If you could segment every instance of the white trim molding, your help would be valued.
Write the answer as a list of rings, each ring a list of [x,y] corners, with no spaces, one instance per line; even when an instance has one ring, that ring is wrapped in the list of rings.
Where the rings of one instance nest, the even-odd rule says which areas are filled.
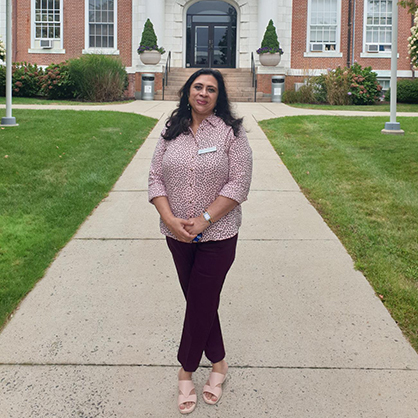
[[[313,58],[338,58],[343,57],[343,53],[341,52],[337,52],[327,51],[325,52],[304,52],[304,57]]]

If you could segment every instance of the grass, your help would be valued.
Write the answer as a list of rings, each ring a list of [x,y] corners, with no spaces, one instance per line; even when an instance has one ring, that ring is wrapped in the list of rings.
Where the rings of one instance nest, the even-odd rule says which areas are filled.
[[[42,276],[58,251],[68,242],[79,226],[109,191],[157,121],[138,115],[106,111],[96,112],[65,110],[17,110],[13,111],[19,126],[0,129],[0,327],[4,324],[11,312]],[[0,110],[0,117],[5,113]]]
[[[35,97],[31,98],[23,97],[12,97],[12,104],[27,105],[93,105],[116,104],[124,104],[129,103],[135,101],[132,99],[114,102],[88,102],[77,100],[49,100],[45,98],[41,97]],[[6,105],[6,98],[1,96],[0,97],[0,105]]]
[[[274,147],[308,198],[342,242],[354,260],[356,268],[363,272],[414,347],[418,352],[418,125],[415,118],[398,118],[406,136],[389,136],[379,133],[387,119],[378,117],[370,118],[319,116],[299,116],[264,121],[260,123]]]
[[[390,103],[384,103],[373,105],[358,106],[350,105],[342,105],[342,106],[322,104],[308,104],[296,103],[294,104],[290,104],[289,106],[300,108],[304,108],[324,110],[330,110],[353,111],[367,111],[386,112],[390,112]],[[397,103],[397,112],[418,112],[418,104],[413,104]]]

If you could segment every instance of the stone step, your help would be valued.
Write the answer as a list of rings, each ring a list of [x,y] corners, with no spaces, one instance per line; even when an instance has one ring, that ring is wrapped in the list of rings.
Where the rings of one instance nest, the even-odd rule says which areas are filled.
[[[250,70],[246,69],[219,69],[223,75],[231,102],[254,102],[254,89],[252,86],[252,75]],[[173,67],[168,75],[168,84],[165,88],[164,99],[168,100],[179,101],[178,92],[187,80],[197,69],[193,68],[177,68]],[[271,101],[269,97],[265,100],[262,93],[257,93],[257,100],[264,101]],[[157,92],[155,96],[155,100],[162,100],[162,92]]]

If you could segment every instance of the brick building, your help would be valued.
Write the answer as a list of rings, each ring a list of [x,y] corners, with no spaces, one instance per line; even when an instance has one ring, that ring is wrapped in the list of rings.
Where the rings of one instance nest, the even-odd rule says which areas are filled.
[[[127,68],[131,82],[130,91],[132,96],[135,89],[135,81],[142,72],[156,72],[157,86],[168,54],[163,55],[161,62],[154,66],[144,66],[136,53],[145,21],[149,17],[153,23],[160,45],[171,52],[171,66],[181,68],[206,67],[250,69],[252,52],[257,66],[260,91],[269,92],[271,74],[286,74],[286,86],[291,89],[294,83],[302,81],[308,75],[316,74],[330,68],[349,65],[356,61],[363,66],[372,66],[385,88],[390,78],[390,55],[392,39],[392,8],[397,2],[388,0],[209,0],[11,0],[13,5],[13,61],[27,61],[44,66],[88,53],[99,53],[119,56]],[[278,67],[260,67],[255,51],[259,46],[269,19],[273,19],[284,54]],[[398,77],[411,77],[412,73],[407,52],[407,41],[412,23],[411,17],[403,8],[399,8],[398,59]],[[5,38],[5,0],[0,1],[0,37]]]

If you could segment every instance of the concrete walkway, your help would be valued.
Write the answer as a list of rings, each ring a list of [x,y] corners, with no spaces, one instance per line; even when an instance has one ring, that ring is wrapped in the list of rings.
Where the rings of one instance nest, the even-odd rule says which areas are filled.
[[[332,112],[293,109],[281,104],[248,104],[237,104],[237,112],[244,117],[254,155],[254,175],[249,200],[243,204],[244,217],[236,261],[226,281],[220,309],[230,371],[221,401],[215,407],[204,404],[200,395],[209,370],[203,367],[193,376],[199,396],[197,408],[191,417],[256,418],[261,416],[287,418],[365,417],[416,418],[418,414],[418,357],[362,274],[354,270],[352,261],[339,241],[304,196],[257,124],[257,120],[293,114],[328,114]],[[176,376],[178,368],[176,353],[184,311],[184,303],[170,254],[159,231],[157,212],[147,201],[147,174],[153,150],[167,114],[175,106],[173,102],[139,102],[113,106],[75,106],[70,109],[121,110],[157,117],[159,122],[109,195],[86,221],[53,263],[45,276],[23,302],[13,318],[0,335],[0,418],[69,417],[167,418],[180,416],[176,408]]]

